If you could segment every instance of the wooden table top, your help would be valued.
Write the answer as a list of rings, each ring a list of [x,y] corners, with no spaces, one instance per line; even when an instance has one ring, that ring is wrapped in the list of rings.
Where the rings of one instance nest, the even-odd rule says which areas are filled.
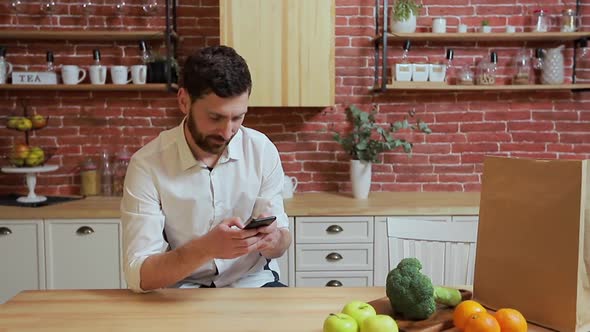
[[[324,320],[331,312],[339,312],[346,303],[352,300],[370,301],[385,296],[385,287],[353,288],[328,288],[262,288],[242,289],[230,288],[208,289],[167,289],[145,294],[136,294],[126,290],[75,290],[29,291],[22,292],[4,304],[0,305],[0,331],[185,331],[245,332],[249,331],[298,332],[304,331],[321,332]],[[531,325],[529,332],[548,331]]]
[[[403,215],[478,215],[480,194],[475,192],[372,192],[367,200],[354,199],[350,194],[323,192],[325,193],[307,193],[297,194],[291,199],[285,200],[285,210],[289,216],[380,216]],[[78,219],[119,218],[120,197],[89,197],[85,199],[36,208],[29,208],[6,206],[0,206],[0,219]]]

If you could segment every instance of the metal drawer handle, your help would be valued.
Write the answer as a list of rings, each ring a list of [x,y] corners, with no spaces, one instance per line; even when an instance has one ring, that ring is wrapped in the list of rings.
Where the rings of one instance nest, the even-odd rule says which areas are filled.
[[[328,287],[342,287],[343,285],[340,281],[336,280],[331,280],[327,282],[325,286]]]
[[[336,234],[342,232],[343,230],[343,228],[341,226],[337,225],[331,225],[325,230],[329,233],[333,233]]]
[[[342,259],[343,257],[338,253],[333,252],[333,253],[328,254],[326,257],[327,260],[332,261],[338,261]]]
[[[77,234],[82,236],[86,235],[90,235],[90,234],[94,233],[94,231],[91,227],[87,226],[81,226],[76,232]]]
[[[0,236],[7,236],[11,234],[12,234],[12,232],[10,228],[4,227],[0,227]]]

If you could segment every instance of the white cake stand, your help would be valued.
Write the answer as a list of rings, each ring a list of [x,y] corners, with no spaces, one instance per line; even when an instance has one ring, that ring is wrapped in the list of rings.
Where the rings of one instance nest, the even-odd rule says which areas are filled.
[[[36,203],[45,201],[48,198],[44,196],[39,196],[35,194],[35,190],[37,173],[47,172],[54,171],[58,169],[58,165],[44,165],[46,166],[32,167],[5,167],[1,168],[1,171],[7,173],[22,173],[26,174],[26,181],[29,191],[28,195],[17,198],[17,201],[21,203]]]

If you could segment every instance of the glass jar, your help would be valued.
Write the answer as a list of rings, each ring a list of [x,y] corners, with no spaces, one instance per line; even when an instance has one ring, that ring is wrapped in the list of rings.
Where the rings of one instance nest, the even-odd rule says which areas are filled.
[[[527,51],[522,48],[517,54],[514,60],[514,74],[512,84],[519,85],[525,85],[530,83],[531,73],[531,63],[529,55]]]
[[[80,172],[81,182],[80,193],[84,196],[95,196],[99,194],[100,190],[100,179],[97,165],[89,157],[81,166]]]
[[[470,66],[466,64],[467,65],[463,65],[459,71],[457,76],[456,81],[458,85],[474,85],[474,74]]]
[[[535,25],[533,29],[534,32],[548,32],[550,28],[550,18],[547,12],[543,9],[539,9],[534,11],[534,15],[533,22]]]
[[[489,61],[482,59],[477,68],[477,75],[476,77],[477,85],[495,85],[496,81],[497,61],[497,56],[495,52],[491,52]]]
[[[567,9],[562,11],[561,22],[561,27],[560,31],[563,32],[575,32],[577,29],[577,17],[574,9]]]
[[[127,170],[131,156],[125,149],[117,154],[116,160],[114,168],[113,187],[113,192],[115,196],[122,196],[124,191],[124,182]]]

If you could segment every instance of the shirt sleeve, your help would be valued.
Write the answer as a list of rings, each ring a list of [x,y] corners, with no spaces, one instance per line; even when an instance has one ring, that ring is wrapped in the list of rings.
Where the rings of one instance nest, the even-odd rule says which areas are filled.
[[[277,216],[277,226],[280,228],[284,228],[289,229],[289,220],[287,214],[285,213],[282,195],[284,177],[284,173],[281,162],[279,153],[275,145],[268,139],[264,152],[265,160],[263,163],[263,175],[261,188],[258,196],[269,201],[270,201],[270,214]]]
[[[165,219],[160,207],[159,197],[154,179],[144,165],[143,161],[132,158],[128,167],[125,179],[124,192],[120,207],[122,225],[124,272],[128,288],[135,292],[146,292],[140,287],[141,283],[140,269],[145,259],[151,255],[167,251],[168,245],[164,239],[163,234]]]

